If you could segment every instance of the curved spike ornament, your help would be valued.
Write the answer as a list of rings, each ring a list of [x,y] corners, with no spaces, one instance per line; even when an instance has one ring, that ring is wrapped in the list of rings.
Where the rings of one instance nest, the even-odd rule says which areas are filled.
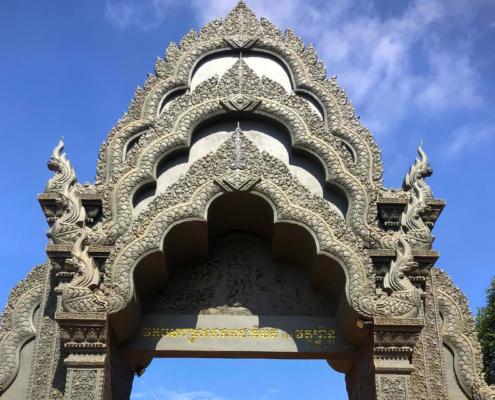
[[[120,297],[111,292],[104,293],[99,290],[100,282],[100,272],[93,259],[88,253],[88,248],[84,249],[84,242],[87,238],[87,232],[81,229],[81,235],[74,244],[72,252],[72,258],[66,261],[66,269],[74,271],[74,277],[71,282],[67,285],[62,295],[62,305],[64,310],[70,312],[107,312],[112,310],[121,306],[122,301]]]
[[[402,233],[399,237],[399,241],[403,248],[403,252],[397,247],[396,254],[396,260],[391,262],[390,270],[386,274],[384,280],[384,289],[392,291],[407,291],[414,290],[414,287],[406,275],[418,267],[418,264],[414,261],[414,257],[412,255],[411,247],[405,239],[404,235]]]
[[[73,168],[65,153],[61,154],[64,148],[64,139],[62,138],[59,143],[54,149],[50,159],[47,163],[48,169],[55,172],[55,174],[47,183],[45,187],[45,193],[60,192],[69,187],[77,182],[77,178]]]
[[[412,247],[417,250],[430,250],[434,237],[429,229],[423,221],[422,217],[426,212],[431,211],[425,200],[424,193],[419,184],[419,182],[413,182],[414,192],[410,197],[405,210],[401,218],[401,228],[405,234],[405,238]]]
[[[69,189],[66,185],[56,202],[56,207],[61,210],[62,216],[56,220],[51,229],[47,234],[48,237],[53,244],[70,244],[74,243],[79,235],[81,230],[85,230],[85,223],[86,213],[81,201],[81,199],[77,192],[77,188],[73,186]]]
[[[414,260],[410,246],[406,239],[405,235],[402,230],[399,233],[399,241],[402,246],[402,250],[396,247],[396,257],[395,261],[391,261],[390,269],[385,276],[384,281],[384,290],[390,294],[384,294],[376,298],[363,298],[360,303],[362,308],[368,311],[371,315],[398,318],[416,318],[422,315],[422,304],[421,291],[412,284],[407,276],[407,274],[417,268],[418,264]]]
[[[425,182],[425,178],[431,176],[433,172],[429,164],[427,156],[422,147],[422,140],[418,149],[418,153],[422,159],[415,158],[415,164],[411,166],[409,171],[404,178],[403,187],[404,191],[415,191],[417,194],[419,190],[422,192],[425,199],[433,199],[433,194],[431,189],[427,183]]]

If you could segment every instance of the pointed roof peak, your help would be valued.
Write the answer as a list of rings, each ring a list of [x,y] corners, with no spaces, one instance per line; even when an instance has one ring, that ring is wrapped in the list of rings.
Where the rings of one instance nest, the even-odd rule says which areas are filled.
[[[257,36],[261,34],[261,24],[254,12],[248,7],[244,1],[240,0],[237,4],[227,15],[223,23],[224,28],[227,35],[238,36]]]

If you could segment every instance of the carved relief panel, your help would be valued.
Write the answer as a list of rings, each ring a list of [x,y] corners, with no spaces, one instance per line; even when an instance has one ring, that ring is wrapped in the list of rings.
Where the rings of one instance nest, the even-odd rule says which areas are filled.
[[[239,315],[334,315],[334,305],[330,296],[311,290],[310,271],[285,262],[273,261],[269,245],[262,237],[242,232],[230,232],[216,239],[211,247],[208,260],[185,265],[174,266],[170,286],[157,294],[144,304],[144,312],[158,314],[191,314],[214,315],[220,314]]]

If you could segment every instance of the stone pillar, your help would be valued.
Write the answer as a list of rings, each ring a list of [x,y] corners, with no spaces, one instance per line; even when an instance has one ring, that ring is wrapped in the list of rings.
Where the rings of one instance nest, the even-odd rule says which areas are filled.
[[[414,370],[412,359],[413,352],[424,325],[424,319],[401,319],[375,318],[374,331],[374,359],[376,378],[376,391],[378,400],[407,400],[412,399],[410,388],[411,375]]]
[[[31,372],[31,379],[28,391],[28,399],[35,400],[60,400],[64,398],[66,375],[66,368],[63,362],[65,355],[65,351],[60,339],[59,327],[55,319],[56,312],[60,302],[60,295],[63,288],[59,274],[60,270],[58,262],[50,260],[46,275],[46,280],[44,284],[44,292],[39,314],[37,326],[35,349],[33,356]]]
[[[375,366],[373,360],[373,333],[371,329],[369,334],[362,346],[359,357],[355,361],[346,375],[346,384],[349,400],[377,400],[375,382]]]
[[[67,369],[64,400],[126,400],[130,398],[134,373],[121,352],[117,339],[112,329],[107,327],[106,313],[57,313],[56,318],[60,326],[61,336],[67,356],[63,363]]]
[[[64,400],[102,400],[103,396],[105,376],[106,372],[107,340],[106,315],[102,313],[60,313],[55,316],[60,328],[61,338],[68,357],[63,361],[67,369],[65,392]]]
[[[117,399],[126,400],[130,399],[132,389],[132,385],[134,376],[134,372],[129,365],[127,360],[122,353],[117,339],[113,329],[109,326],[107,334],[107,350],[106,369],[103,400],[110,400]]]

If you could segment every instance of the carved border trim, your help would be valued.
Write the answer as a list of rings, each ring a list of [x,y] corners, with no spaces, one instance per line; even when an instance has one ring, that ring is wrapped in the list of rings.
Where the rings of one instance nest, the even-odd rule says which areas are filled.
[[[0,393],[3,393],[11,384],[15,378],[19,368],[20,356],[20,352],[24,344],[36,336],[33,320],[32,319],[35,308],[39,306],[42,298],[43,292],[44,274],[46,270],[46,264],[41,264],[32,269],[24,281],[20,281],[11,291],[9,295],[8,302],[4,309],[1,317],[2,325],[0,328]]]

